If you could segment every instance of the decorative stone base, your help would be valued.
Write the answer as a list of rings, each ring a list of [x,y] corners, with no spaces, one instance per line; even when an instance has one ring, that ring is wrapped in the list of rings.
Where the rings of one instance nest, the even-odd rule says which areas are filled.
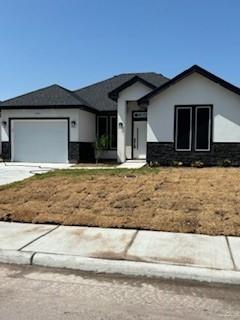
[[[11,143],[9,142],[2,142],[2,159],[6,161],[10,161],[11,159]]]
[[[69,162],[90,162],[95,161],[95,158],[94,147],[93,143],[83,142],[69,142]]]
[[[174,143],[162,142],[147,142],[147,162],[157,162],[161,165],[166,166],[172,166],[174,161],[181,162],[188,167],[192,162],[197,161],[201,161],[206,166],[218,166],[224,165],[225,160],[229,160],[229,164],[232,166],[240,166],[240,143],[213,143],[212,146],[211,151],[207,152],[195,152],[191,151],[189,152],[179,151],[175,151]]]

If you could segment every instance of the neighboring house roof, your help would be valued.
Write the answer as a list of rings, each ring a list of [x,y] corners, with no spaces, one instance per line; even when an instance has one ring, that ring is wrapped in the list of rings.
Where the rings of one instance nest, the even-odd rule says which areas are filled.
[[[3,101],[0,105],[0,109],[11,108],[28,108],[32,107],[37,108],[44,108],[55,107],[53,108],[75,107],[82,108],[91,111],[96,112],[96,110],[83,99],[74,93],[58,85],[51,85],[51,86],[40,89],[17,97]]]
[[[149,87],[154,88],[158,87],[169,80],[169,79],[160,74],[151,72],[147,73],[135,73],[121,74],[105,80],[83,88],[78,90],[74,91],[78,96],[82,98],[99,111],[113,111],[117,110],[117,103],[110,98],[109,95],[112,91],[114,93],[115,90],[119,92],[132,84],[137,81],[147,84]]]
[[[157,88],[138,100],[138,104],[147,104],[151,98],[152,98],[158,94],[166,90],[170,87],[174,85],[183,79],[196,72],[216,83],[217,83],[223,87],[239,95],[240,95],[240,88],[239,88],[228,82],[213,74],[197,65],[193,65],[193,66],[179,74],[172,79]]]

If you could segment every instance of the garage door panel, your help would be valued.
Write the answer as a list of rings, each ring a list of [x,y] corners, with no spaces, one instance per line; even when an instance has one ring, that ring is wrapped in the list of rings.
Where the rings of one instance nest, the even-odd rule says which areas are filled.
[[[14,120],[12,124],[12,151],[13,161],[34,162],[68,162],[68,124],[67,120]]]

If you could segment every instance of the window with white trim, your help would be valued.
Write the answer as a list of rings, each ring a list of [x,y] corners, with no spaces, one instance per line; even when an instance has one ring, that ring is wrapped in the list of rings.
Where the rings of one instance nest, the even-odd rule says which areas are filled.
[[[210,149],[210,142],[211,122],[211,111],[210,107],[205,107],[197,106],[195,112],[195,150],[198,151],[209,151]]]
[[[190,107],[178,107],[176,110],[176,135],[175,139],[176,143],[176,150],[179,151],[189,151],[191,150],[191,146],[192,126],[192,108]]]
[[[211,110],[211,106],[177,106],[175,114],[175,147],[176,151],[192,151],[190,150],[199,151],[210,151],[211,147],[211,131],[212,127]]]

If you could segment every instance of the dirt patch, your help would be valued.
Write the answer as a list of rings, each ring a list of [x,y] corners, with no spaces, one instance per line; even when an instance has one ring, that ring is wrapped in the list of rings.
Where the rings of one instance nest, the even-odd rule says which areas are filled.
[[[240,235],[240,170],[236,168],[206,168],[202,169],[188,168],[164,168],[156,172],[134,174],[134,178],[128,178],[122,174],[87,174],[76,176],[72,176],[61,174],[42,179],[30,179],[25,182],[7,189],[0,190],[0,220],[40,223],[52,223],[68,225],[74,225],[144,229],[180,232],[201,233],[213,235]]]

